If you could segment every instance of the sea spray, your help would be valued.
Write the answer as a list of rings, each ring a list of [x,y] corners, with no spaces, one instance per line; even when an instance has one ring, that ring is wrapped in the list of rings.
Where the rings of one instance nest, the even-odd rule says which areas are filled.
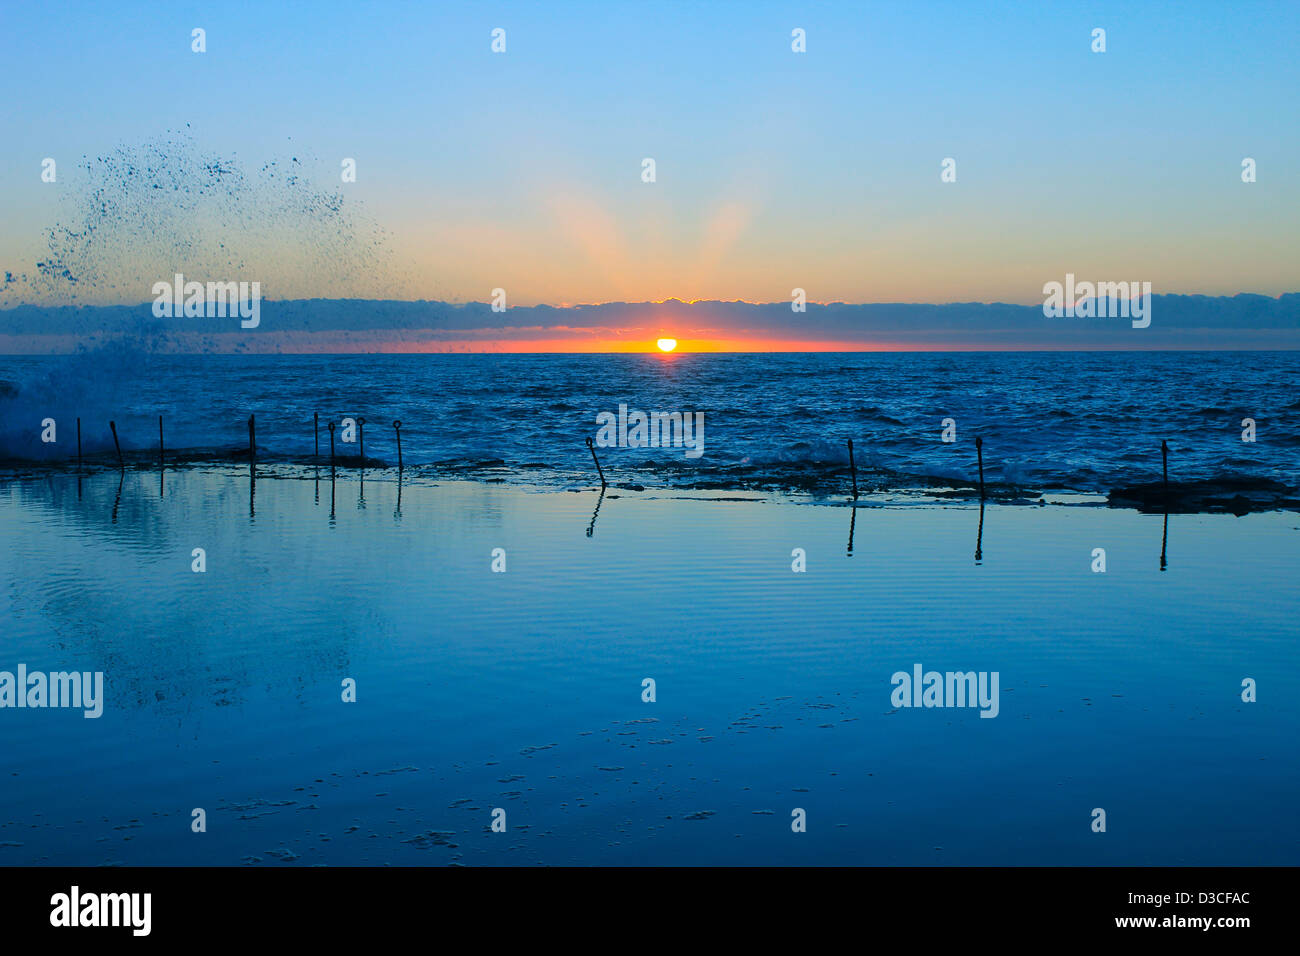
[[[76,450],[65,441],[42,441],[40,423],[48,419],[71,426],[79,416],[86,422],[84,449],[90,455],[112,447],[105,422],[117,418],[127,450],[145,433],[122,412],[156,387],[151,356],[161,351],[228,351],[243,347],[219,341],[209,333],[228,331],[245,340],[259,330],[263,289],[312,297],[390,291],[393,280],[385,233],[336,188],[317,187],[297,154],[248,168],[236,158],[202,148],[187,127],[135,145],[120,145],[98,156],[84,158],[62,184],[59,219],[33,244],[41,249],[28,266],[5,269],[0,284],[0,343],[7,352],[73,352],[68,358],[26,366],[20,376],[4,375],[0,391],[0,459],[69,460]],[[226,298],[241,321],[232,329],[221,326],[196,327],[158,309],[158,287],[182,273],[220,292],[235,283],[235,294]],[[182,429],[196,417],[194,408],[179,408]],[[219,315],[218,294],[201,311]],[[191,384],[176,381],[165,386],[168,395]],[[222,445],[226,436],[207,435],[209,442]],[[150,418],[164,409],[139,409]]]
[[[113,443],[105,423],[137,403],[149,383],[159,378],[155,358],[165,347],[167,335],[154,328],[146,328],[135,334],[114,339],[92,348],[83,348],[69,355],[23,361],[21,374],[7,377],[0,391],[0,459],[51,460],[71,460],[76,456],[75,421],[79,416],[85,423],[83,450],[88,456],[113,450]],[[47,418],[56,421],[58,441],[42,442],[40,423]],[[128,425],[122,439],[127,450],[134,446],[130,435],[138,430]]]
[[[194,278],[261,282],[268,296],[307,298],[392,293],[393,278],[386,233],[337,187],[324,188],[316,185],[302,156],[272,159],[250,169],[236,157],[202,148],[188,127],[136,145],[120,145],[98,156],[83,158],[64,188],[61,217],[40,240],[42,250],[28,268],[8,268],[0,285],[0,304],[139,303],[152,298],[151,287],[180,271]]]

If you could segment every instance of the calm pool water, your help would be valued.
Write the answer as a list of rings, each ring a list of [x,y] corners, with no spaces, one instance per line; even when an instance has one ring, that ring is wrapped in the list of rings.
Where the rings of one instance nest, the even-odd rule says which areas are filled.
[[[752,495],[676,492],[607,494],[577,493],[468,482],[403,486],[341,471],[336,481],[259,477],[252,497],[246,468],[168,472],[161,496],[158,473],[64,475],[0,485],[0,669],[103,671],[106,704],[99,720],[73,710],[0,708],[0,864],[1255,864],[1300,863],[1299,777],[1299,516],[1170,516],[1162,572],[1163,517],[1096,507],[989,507],[983,515],[973,506],[847,507]],[[890,675],[924,669],[999,673],[999,715],[987,720],[974,708],[894,708]],[[1107,832],[1092,833],[1092,809],[1106,809]],[[1243,679],[1257,681],[1258,702],[1241,701]],[[206,810],[207,833],[191,832],[193,809]],[[1093,548],[1106,549],[1107,572],[1093,573]],[[791,832],[794,809],[806,811],[807,832]],[[794,548],[806,552],[806,573],[791,572]],[[493,809],[505,810],[506,832],[491,832]],[[205,549],[206,572],[192,571],[194,548]],[[356,702],[342,701],[344,679],[356,680]],[[656,701],[642,701],[643,679],[655,680]],[[495,548],[504,549],[505,573],[492,572]]]

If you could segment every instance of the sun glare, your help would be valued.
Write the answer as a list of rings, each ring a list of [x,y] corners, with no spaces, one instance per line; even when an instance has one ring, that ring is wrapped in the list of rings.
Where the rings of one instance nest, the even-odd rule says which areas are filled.
[[[677,340],[673,338],[660,338],[657,343],[659,349],[664,352],[671,352],[677,347]]]

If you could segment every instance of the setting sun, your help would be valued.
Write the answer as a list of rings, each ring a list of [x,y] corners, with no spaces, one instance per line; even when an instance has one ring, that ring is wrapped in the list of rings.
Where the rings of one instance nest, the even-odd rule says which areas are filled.
[[[677,340],[673,338],[660,338],[657,343],[660,350],[664,352],[671,352],[677,347]]]

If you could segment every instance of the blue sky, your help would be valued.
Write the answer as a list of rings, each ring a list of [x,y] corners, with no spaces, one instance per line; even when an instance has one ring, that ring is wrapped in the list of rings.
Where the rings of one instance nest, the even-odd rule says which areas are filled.
[[[503,286],[517,304],[712,298],[780,301],[802,286],[812,301],[1037,301],[1042,284],[1065,273],[1152,281],[1157,292],[1276,294],[1297,289],[1300,147],[1297,3],[734,4],[730,3],[321,4],[147,4],[10,6],[3,38],[0,268],[18,271],[31,261],[77,185],[75,161],[187,126],[200,147],[255,168],[268,159],[301,156],[310,174],[387,230],[394,265],[381,290],[401,297],[482,300]],[[282,294],[303,294],[303,276],[279,276],[269,260],[256,266]],[[340,158],[357,158],[358,182],[338,185]],[[60,183],[40,184],[40,160],[59,159]],[[208,53],[190,52],[190,29],[206,29]],[[1258,183],[1239,181],[1245,155],[1258,161]],[[957,159],[958,182],[939,183],[944,157]],[[807,54],[790,52],[792,28],[807,30]],[[1107,53],[1090,52],[1092,28],[1107,29]],[[489,51],[493,27],[507,30],[507,53]],[[657,182],[639,180],[643,157],[656,159]]]

